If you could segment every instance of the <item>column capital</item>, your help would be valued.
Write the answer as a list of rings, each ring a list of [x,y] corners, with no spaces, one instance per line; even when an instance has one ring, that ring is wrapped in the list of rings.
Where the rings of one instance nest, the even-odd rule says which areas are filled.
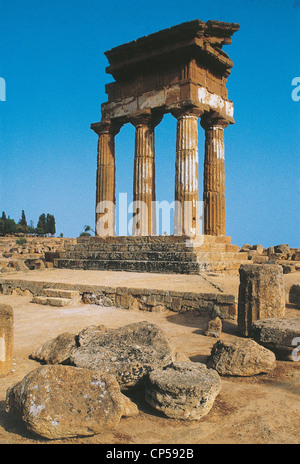
[[[118,134],[123,124],[123,123],[120,122],[115,120],[104,120],[97,123],[95,123],[91,124],[91,129],[98,135],[106,134],[110,134],[114,136]]]
[[[207,130],[215,128],[224,129],[231,123],[228,121],[223,117],[215,113],[209,113],[207,112],[202,115],[200,124],[203,128],[203,129]]]
[[[147,126],[152,128],[153,129],[161,122],[163,115],[164,114],[158,113],[154,113],[149,109],[150,110],[145,110],[139,111],[129,116],[129,122],[137,128],[137,127],[142,126]]]
[[[197,119],[203,114],[204,110],[199,107],[181,106],[179,107],[175,107],[170,110],[171,114],[178,120],[181,119],[185,117],[189,117]]]

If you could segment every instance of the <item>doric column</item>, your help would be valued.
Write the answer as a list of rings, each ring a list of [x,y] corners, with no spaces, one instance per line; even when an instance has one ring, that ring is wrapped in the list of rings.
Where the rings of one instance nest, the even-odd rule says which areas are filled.
[[[199,199],[198,184],[198,118],[203,112],[197,108],[187,110],[183,109],[171,111],[177,120],[176,147],[175,178],[175,200],[174,223],[174,235],[184,235],[193,236],[199,234],[199,214],[198,203]]]
[[[204,235],[226,235],[226,229],[225,193],[225,177],[224,154],[224,129],[229,123],[225,120],[221,118],[204,115],[201,120],[201,124],[205,131],[205,147],[204,170],[204,186],[203,190],[204,212]]]
[[[136,127],[135,140],[134,175],[133,186],[134,215],[133,220],[133,235],[156,235],[156,213],[154,205],[151,203],[156,201],[155,186],[155,159],[154,136],[154,128],[161,121],[161,116],[154,117],[150,112],[133,115],[129,120]]]
[[[115,235],[115,149],[115,144],[114,137],[119,132],[121,125],[111,121],[104,121],[96,124],[92,124],[92,129],[99,135],[98,142],[97,171],[96,182],[96,235],[103,236],[111,236]]]

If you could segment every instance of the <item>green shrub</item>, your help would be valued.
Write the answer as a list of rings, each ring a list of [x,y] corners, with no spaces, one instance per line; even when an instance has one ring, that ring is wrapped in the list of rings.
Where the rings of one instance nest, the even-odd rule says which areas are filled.
[[[20,237],[20,238],[16,240],[16,244],[19,245],[25,245],[23,244],[27,243],[27,239],[24,237]]]

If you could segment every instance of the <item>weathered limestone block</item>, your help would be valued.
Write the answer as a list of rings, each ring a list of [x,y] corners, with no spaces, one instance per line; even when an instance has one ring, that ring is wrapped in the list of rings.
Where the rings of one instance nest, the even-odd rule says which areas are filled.
[[[255,250],[258,254],[262,254],[264,251],[264,249],[262,245],[258,244],[252,246],[252,250]]]
[[[240,251],[247,251],[251,250],[252,246],[250,244],[246,243],[242,246],[242,247]]]
[[[285,313],[285,292],[282,267],[278,265],[264,264],[246,264],[241,266],[239,270],[240,278],[238,305],[238,326],[239,330],[244,336],[248,336],[252,324],[255,320],[273,317],[283,317]]]
[[[6,397],[6,411],[22,419],[28,430],[49,439],[55,439],[94,435],[117,425],[123,415],[134,415],[138,414],[137,406],[121,393],[119,385],[113,376],[103,372],[80,369],[70,366],[52,366],[46,365],[31,372],[20,382],[8,389]]]
[[[76,338],[78,345],[81,346],[88,345],[89,343],[93,343],[94,340],[97,339],[98,335],[101,334],[105,333],[107,329],[104,325],[93,325],[87,327],[80,332],[79,333]]]
[[[295,284],[293,285],[292,285],[289,291],[289,302],[295,304],[300,308],[300,284]]]
[[[262,373],[270,373],[276,366],[276,358],[274,353],[261,346],[253,340],[247,339],[242,339],[234,342],[220,340],[214,345],[210,356],[207,361],[207,367],[215,370],[222,376],[226,375],[233,376],[250,376]]]
[[[10,372],[12,368],[13,356],[14,330],[14,321],[13,308],[6,304],[0,304],[0,376],[4,376]]]
[[[206,336],[210,336],[212,337],[219,338],[221,334],[222,330],[222,322],[220,318],[219,317],[215,317],[215,318],[209,321],[208,324],[207,329],[205,333]]]
[[[290,249],[288,244],[281,244],[274,247],[274,252],[277,253],[282,254],[286,259],[290,254]]]
[[[292,260],[299,261],[300,261],[300,251],[296,251],[292,256]]]
[[[73,350],[77,348],[76,341],[76,335],[66,332],[61,334],[54,339],[45,342],[42,346],[37,348],[30,356],[30,358],[39,361],[49,364],[65,364],[69,363],[70,357]]]
[[[199,420],[211,410],[215,399],[221,389],[221,381],[219,376],[216,371],[207,369],[205,365],[200,363],[182,362],[175,362],[164,369],[157,369],[150,373],[146,389],[145,398],[147,403],[156,409],[162,412],[171,418],[185,420]]]
[[[276,354],[277,359],[293,361],[300,359],[297,348],[300,344],[300,318],[270,318],[254,322],[251,328],[250,335],[259,343]]]
[[[121,387],[123,389],[133,386],[141,382],[149,372],[156,368],[165,366],[169,364],[173,361],[175,354],[175,350],[166,337],[163,331],[155,325],[147,322],[140,322],[127,325],[117,329],[111,329],[92,338],[89,343],[85,343],[72,353],[71,360],[72,364],[78,367],[92,369],[101,369],[115,376]]]

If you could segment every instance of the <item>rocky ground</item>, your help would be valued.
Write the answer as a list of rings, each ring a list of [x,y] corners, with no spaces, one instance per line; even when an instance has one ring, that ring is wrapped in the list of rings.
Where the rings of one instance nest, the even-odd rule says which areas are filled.
[[[34,435],[5,411],[5,398],[7,389],[21,380],[28,373],[41,364],[29,358],[33,350],[45,342],[64,332],[77,333],[89,325],[103,324],[110,328],[117,328],[133,322],[146,321],[156,324],[161,328],[182,356],[187,356],[191,361],[206,362],[216,339],[204,335],[208,321],[203,317],[190,314],[177,314],[169,311],[153,313],[134,310],[130,311],[113,307],[105,307],[80,303],[75,306],[60,308],[31,304],[31,296],[0,295],[0,302],[12,305],[14,309],[15,327],[14,368],[10,374],[0,379],[0,444],[43,444],[56,443],[89,444],[186,444],[249,443],[253,444],[270,443],[296,444],[300,442],[299,433],[300,409],[299,393],[300,381],[300,362],[277,361],[275,370],[268,374],[261,374],[249,377],[222,377],[222,386],[211,410],[205,417],[196,421],[183,421],[167,418],[144,401],[144,389],[131,390],[130,397],[139,406],[139,415],[134,417],[123,417],[113,429],[90,437],[50,441]],[[233,341],[239,339],[236,322],[232,321],[223,323],[223,330],[221,340]],[[291,306],[287,308],[287,317],[300,317],[299,309]]]

